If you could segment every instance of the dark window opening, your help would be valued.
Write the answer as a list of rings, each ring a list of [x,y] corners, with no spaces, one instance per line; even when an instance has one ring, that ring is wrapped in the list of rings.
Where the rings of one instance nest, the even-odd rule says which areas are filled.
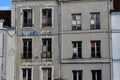
[[[43,39],[42,40],[43,45],[42,48],[42,57],[45,58],[52,58],[52,42],[51,38],[45,38]]]
[[[23,69],[22,70],[23,74],[22,78],[23,76],[23,80],[32,80],[31,75],[32,77],[32,72],[31,68],[25,68]]]
[[[32,25],[32,9],[26,9],[24,10],[23,11],[23,26],[26,27],[31,27]]]
[[[96,13],[90,13],[90,25],[91,29],[100,29],[100,13],[98,12]]]
[[[52,26],[52,9],[42,9],[42,27],[48,27]]]
[[[90,71],[92,72],[92,80],[102,80],[102,73],[101,72],[103,71],[99,70],[94,70]]]
[[[25,59],[32,59],[32,39],[23,39],[23,49],[22,58]]]
[[[82,70],[78,70],[77,72],[77,70],[73,70],[73,80],[82,80]]]
[[[72,57],[73,59],[78,58],[82,58],[82,42],[80,41],[74,41],[72,42],[73,46],[73,56]]]
[[[91,41],[91,57],[94,58],[101,58],[101,41]]]

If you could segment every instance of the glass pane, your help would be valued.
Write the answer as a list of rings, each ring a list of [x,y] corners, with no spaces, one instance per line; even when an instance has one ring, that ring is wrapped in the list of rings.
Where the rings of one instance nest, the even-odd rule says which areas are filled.
[[[78,52],[78,58],[82,58],[82,56],[81,52]]]
[[[82,80],[82,71],[78,71],[78,80]]]
[[[32,19],[32,10],[28,10],[27,15],[27,19]]]
[[[97,57],[100,58],[101,56],[100,52],[97,52]]]
[[[78,52],[81,53],[81,48],[78,48]]]
[[[51,45],[51,39],[48,39],[48,45]]]
[[[72,20],[72,25],[76,25],[76,20]]]
[[[23,51],[24,49],[23,53],[26,52],[27,52],[27,47],[24,47]]]
[[[72,20],[76,20],[76,15],[74,14],[72,14]]]
[[[95,57],[95,52],[91,52],[91,57]]]
[[[97,51],[100,52],[100,47],[97,47]]]
[[[91,24],[95,24],[96,23],[94,19],[91,19]]]
[[[97,41],[96,44],[96,46],[100,46],[100,41]]]
[[[78,42],[78,47],[81,47],[81,42]]]
[[[77,21],[77,24],[81,24],[81,22],[79,21]]]
[[[23,78],[26,78],[26,69],[22,69],[23,73]]]
[[[91,52],[95,52],[95,48],[91,48]]]
[[[77,80],[77,75],[76,71],[73,71],[73,80]]]
[[[45,26],[51,26],[52,24],[52,9],[43,9],[42,12],[42,25]]]
[[[94,48],[95,46],[95,42],[92,41],[91,43],[91,47]]]
[[[81,30],[81,25],[77,25],[77,30]]]
[[[31,77],[31,69],[28,69],[28,77]]]
[[[80,20],[81,16],[79,13],[77,16],[76,14],[76,19],[79,20]]]
[[[96,80],[96,78],[95,71],[92,71],[92,80]]]
[[[97,73],[97,80],[102,80],[101,70],[98,70]]]
[[[50,69],[48,69],[48,80],[52,80],[52,70]]]
[[[72,26],[72,30],[76,30],[76,26]]]
[[[73,48],[76,48],[76,43],[75,42],[71,42],[73,43]]]

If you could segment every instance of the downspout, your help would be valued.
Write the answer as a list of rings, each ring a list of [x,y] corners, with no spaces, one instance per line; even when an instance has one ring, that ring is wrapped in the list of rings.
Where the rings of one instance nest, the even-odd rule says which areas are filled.
[[[61,34],[62,29],[60,28],[62,28],[61,23],[61,1],[59,0],[57,0],[58,8],[58,56],[59,70],[59,80],[61,80],[61,51],[62,53],[61,49],[62,50],[61,46],[62,42],[62,32]]]
[[[111,19],[110,8],[111,10],[110,0],[107,0],[108,8],[108,43],[109,49],[109,53],[110,67],[110,80],[113,80],[113,70],[112,57],[112,39],[111,34],[112,36],[111,31],[111,27],[112,29],[111,24]]]

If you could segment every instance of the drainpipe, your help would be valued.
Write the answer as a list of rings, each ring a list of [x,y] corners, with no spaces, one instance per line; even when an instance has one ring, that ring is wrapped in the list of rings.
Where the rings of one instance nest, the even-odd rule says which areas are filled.
[[[111,30],[112,26],[111,28],[111,21],[110,8],[111,10],[110,0],[107,0],[108,8],[108,41],[109,49],[109,53],[110,67],[110,80],[113,80],[113,69],[112,56],[113,56],[112,53],[112,43]]]
[[[59,0],[57,0],[58,8],[58,49],[59,47],[58,51],[58,55],[59,67],[59,80],[61,80],[61,57],[62,47],[61,49],[62,41],[62,32],[61,34],[62,29],[60,28],[62,28],[61,23],[61,1]]]

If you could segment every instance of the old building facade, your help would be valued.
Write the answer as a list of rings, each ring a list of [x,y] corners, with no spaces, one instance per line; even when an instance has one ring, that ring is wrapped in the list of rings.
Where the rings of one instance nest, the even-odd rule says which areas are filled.
[[[11,25],[16,27],[17,45],[15,61],[15,70],[14,68],[15,75],[14,79],[17,80],[60,80],[58,79],[67,80],[112,80],[111,63],[110,41],[109,39],[110,29],[110,25],[109,20],[110,16],[109,12],[111,7],[110,8],[110,3],[112,3],[108,0],[25,0],[12,0],[12,23]]]
[[[109,44],[109,13],[109,9],[108,7],[109,5],[107,0],[88,0],[82,1],[71,1],[61,2],[61,16],[62,38],[61,43],[62,43],[61,62],[62,60],[61,69],[61,75],[64,80],[109,80],[111,79],[111,75],[110,58],[110,54],[109,49],[110,51]]]

